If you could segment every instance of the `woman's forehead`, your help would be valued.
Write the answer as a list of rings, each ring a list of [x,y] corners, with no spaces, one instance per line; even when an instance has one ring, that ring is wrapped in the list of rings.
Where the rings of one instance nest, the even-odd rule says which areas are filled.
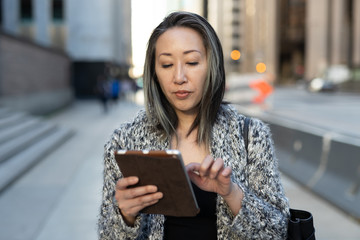
[[[191,28],[185,27],[175,27],[169,29],[159,36],[155,47],[157,55],[161,54],[165,54],[170,53],[167,51],[172,51],[179,50],[185,53],[198,52],[202,53],[202,52],[206,51],[205,45],[201,35],[195,30]]]

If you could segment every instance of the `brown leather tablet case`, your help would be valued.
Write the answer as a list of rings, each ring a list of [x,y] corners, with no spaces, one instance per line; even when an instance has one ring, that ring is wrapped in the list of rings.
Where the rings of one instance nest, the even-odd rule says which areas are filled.
[[[139,183],[134,186],[152,185],[156,185],[159,191],[163,193],[163,198],[153,205],[145,208],[141,211],[142,213],[157,214],[161,214],[169,216],[195,216],[199,211],[195,196],[183,163],[180,152],[176,150],[170,150],[166,151],[119,151],[114,155],[120,170],[125,177],[132,176],[139,176]]]

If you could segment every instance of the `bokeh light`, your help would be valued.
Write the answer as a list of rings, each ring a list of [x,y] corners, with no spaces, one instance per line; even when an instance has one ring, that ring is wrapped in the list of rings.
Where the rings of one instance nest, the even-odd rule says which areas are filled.
[[[239,60],[241,56],[241,54],[239,50],[233,50],[231,53],[231,59],[234,60]]]
[[[256,67],[256,71],[259,73],[264,73],[266,70],[266,64],[262,62],[261,62],[257,64]]]

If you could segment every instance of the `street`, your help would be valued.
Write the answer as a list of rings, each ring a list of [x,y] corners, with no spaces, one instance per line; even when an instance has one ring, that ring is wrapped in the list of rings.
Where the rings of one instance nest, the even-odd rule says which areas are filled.
[[[121,123],[132,118],[142,106],[130,101],[121,101],[111,106],[109,112],[105,114],[99,102],[92,100],[78,100],[70,107],[47,118],[48,120],[75,131],[74,136],[49,155],[0,195],[0,239],[15,240],[30,240],[97,239],[96,226],[101,198],[102,176],[102,162],[103,146],[114,129]],[[298,184],[286,176],[282,175],[283,183],[292,208],[305,209],[313,213],[317,239],[323,240],[340,239],[360,239],[360,225],[355,220]]]

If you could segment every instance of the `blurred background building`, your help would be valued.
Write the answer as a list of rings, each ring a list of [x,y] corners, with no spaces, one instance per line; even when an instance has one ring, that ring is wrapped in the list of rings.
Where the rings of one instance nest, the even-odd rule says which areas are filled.
[[[236,72],[255,72],[257,64],[265,63],[267,73],[273,74],[278,84],[288,84],[293,83],[300,79],[308,81],[320,77],[339,82],[346,81],[349,87],[344,87],[345,90],[354,90],[353,86],[359,83],[360,53],[360,0],[319,0],[315,1],[297,0],[208,0],[207,6],[208,18],[220,35],[223,45],[228,70]],[[231,58],[232,50],[239,50],[239,58]]]
[[[1,27],[0,48],[0,104],[13,108],[39,114],[47,113],[64,106],[71,102],[74,97],[93,97],[97,77],[102,75],[108,78],[129,78],[128,73],[132,63],[131,40],[131,0],[13,0],[0,0],[0,23]]]
[[[99,75],[119,79],[140,77],[142,71],[143,55],[135,56],[134,49],[144,53],[147,38],[151,31],[145,28],[146,24],[152,21],[147,16],[157,16],[157,23],[168,13],[174,10],[182,10],[195,12],[207,18],[218,33],[223,45],[227,72],[244,73],[260,72],[268,74],[278,84],[293,84],[300,81],[307,83],[318,78],[339,86],[341,90],[350,91],[357,90],[360,80],[360,0],[192,0],[159,0],[153,1],[125,0],[0,0],[0,23],[1,27],[0,48],[0,98],[2,104],[36,113],[58,108],[72,101],[74,96],[81,98],[94,96],[94,88]],[[147,15],[132,17],[133,4],[138,4]],[[135,37],[132,31],[136,31],[144,35]],[[135,43],[141,40],[140,45]],[[152,29],[156,26],[154,21]]]

